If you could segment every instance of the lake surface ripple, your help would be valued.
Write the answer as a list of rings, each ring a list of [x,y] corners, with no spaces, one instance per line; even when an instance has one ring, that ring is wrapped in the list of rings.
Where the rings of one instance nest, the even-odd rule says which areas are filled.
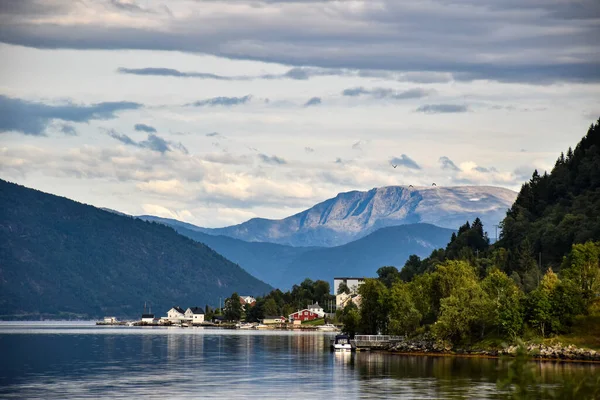
[[[429,399],[446,398],[497,398],[499,393],[496,387],[500,360],[476,358],[406,356],[369,352],[338,354],[329,352],[328,346],[333,334],[278,331],[254,331],[166,327],[116,327],[96,326],[91,322],[0,323],[0,397],[40,399],[139,398],[160,399],[198,398],[235,399],[368,399],[391,398]],[[592,364],[548,362],[536,363],[546,384],[556,385],[564,375],[600,373],[600,367]]]

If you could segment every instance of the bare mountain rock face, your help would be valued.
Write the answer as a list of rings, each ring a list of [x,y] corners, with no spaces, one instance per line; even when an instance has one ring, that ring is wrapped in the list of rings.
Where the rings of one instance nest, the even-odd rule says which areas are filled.
[[[255,218],[241,224],[222,228],[197,228],[197,230],[214,235],[223,235],[251,242],[269,242],[297,246],[338,246],[359,239],[383,227],[417,223],[427,223],[446,228],[455,229],[466,221],[479,217],[492,238],[495,234],[494,226],[500,222],[516,198],[516,192],[503,188],[487,186],[422,187],[389,186],[370,190],[365,192],[353,191],[340,194],[298,214],[279,220]]]

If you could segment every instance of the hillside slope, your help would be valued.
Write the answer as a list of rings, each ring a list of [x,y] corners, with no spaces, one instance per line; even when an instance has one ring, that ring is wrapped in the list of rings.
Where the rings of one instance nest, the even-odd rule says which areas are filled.
[[[255,218],[241,224],[222,228],[196,228],[204,232],[215,235],[223,235],[251,242],[268,242],[298,246],[336,246],[345,244],[365,236],[383,227],[415,223],[427,223],[451,229],[455,229],[466,221],[479,217],[489,229],[500,222],[516,197],[516,193],[508,189],[486,186],[432,187],[417,187],[391,186],[389,187],[375,188],[366,192],[356,191],[342,193],[307,210],[281,220],[272,220]]]
[[[499,245],[509,251],[511,263],[515,269],[526,269],[526,264],[537,261],[540,254],[544,264],[556,268],[560,266],[563,257],[570,251],[572,244],[600,240],[600,120],[590,127],[586,135],[573,150],[569,148],[566,154],[561,154],[550,174],[539,174],[536,170],[531,179],[523,185],[514,204],[510,209],[502,223],[503,231]]]
[[[449,241],[453,230],[438,227],[428,224],[413,224],[383,228],[365,237],[341,246],[327,248],[319,247],[299,247],[259,242],[248,242],[224,236],[215,236],[186,228],[177,221],[156,218],[166,224],[174,223],[174,229],[183,235],[205,244],[231,260],[237,263],[254,276],[280,289],[289,289],[293,284],[298,284],[306,278],[314,280],[321,279],[331,282],[335,276],[375,276],[377,268],[387,265],[394,265],[400,269],[410,254],[416,254],[423,257],[430,254],[433,249],[445,247]]]
[[[145,301],[150,302],[155,313],[165,313],[173,305],[192,306],[217,305],[220,297],[229,297],[234,290],[242,294],[259,295],[271,290],[270,286],[256,279],[241,268],[206,246],[178,234],[170,227],[108,212],[97,208],[0,180],[0,316],[33,316],[37,315],[98,317],[106,314],[121,316],[139,316]]]

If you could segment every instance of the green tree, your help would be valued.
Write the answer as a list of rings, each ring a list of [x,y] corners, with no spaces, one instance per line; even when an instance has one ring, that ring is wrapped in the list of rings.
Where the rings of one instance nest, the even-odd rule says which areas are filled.
[[[346,282],[341,282],[338,287],[338,288],[337,294],[343,294],[341,293],[350,294],[350,289],[347,285]]]
[[[239,321],[242,316],[242,306],[240,300],[240,298],[238,294],[234,292],[231,297],[225,300],[225,310],[224,315],[227,321]]]
[[[361,297],[360,315],[361,331],[365,334],[378,334],[381,332],[385,332],[387,324],[387,311],[386,307],[387,289],[385,285],[378,280],[367,278],[363,284],[359,287],[358,291]]]
[[[263,314],[266,316],[275,316],[279,314],[279,309],[277,305],[277,304],[273,298],[269,298],[264,302],[263,309]]]
[[[568,279],[570,279],[578,285],[582,291],[585,298],[590,300],[597,293],[600,286],[600,242],[596,243],[589,241],[583,244],[574,244],[569,255],[564,258],[561,270],[561,275]]]
[[[360,315],[357,307],[353,302],[349,302],[343,310],[342,313],[341,320],[343,324],[343,332],[347,334],[353,339],[356,333],[357,333],[360,326]]]
[[[417,275],[423,273],[423,263],[418,255],[411,255],[406,262],[400,272],[400,278],[406,282],[410,282],[416,274]]]
[[[482,287],[488,296],[491,302],[490,317],[501,332],[515,338],[521,333],[524,322],[523,312],[521,302],[523,294],[515,282],[504,273],[497,268],[493,268],[485,279],[481,283]]]
[[[394,282],[400,280],[400,276],[399,272],[396,267],[392,266],[383,266],[385,267],[380,267],[377,271],[378,278],[387,288],[391,288]]]
[[[389,312],[388,333],[395,335],[408,335],[413,332],[419,326],[422,316],[412,299],[411,292],[408,284],[400,281],[394,283],[389,291],[387,300]]]

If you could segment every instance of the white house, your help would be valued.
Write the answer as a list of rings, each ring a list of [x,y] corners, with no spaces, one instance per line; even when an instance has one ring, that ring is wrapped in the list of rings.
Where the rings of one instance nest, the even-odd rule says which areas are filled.
[[[282,316],[265,316],[263,320],[263,324],[267,325],[272,324],[280,324],[286,322],[286,318]]]
[[[141,322],[144,323],[149,323],[151,324],[159,322],[157,321],[159,320],[155,318],[154,314],[142,314]]]
[[[240,296],[240,301],[242,304],[243,305],[249,305],[251,306],[255,304],[256,303],[256,299],[254,297],[250,296]]]
[[[104,322],[107,323],[116,323],[118,322],[116,317],[104,317]]]
[[[182,322],[185,318],[185,313],[183,309],[182,309],[178,306],[177,306],[170,309],[167,314],[167,319],[172,322],[177,323],[178,323]]]
[[[334,294],[336,294],[337,295],[339,287],[341,283],[345,283],[352,293],[357,293],[358,287],[364,283],[366,278],[339,277],[335,277],[337,278],[334,278]]]
[[[316,302],[317,303],[308,306],[307,309],[312,312],[318,315],[319,319],[320,318],[324,317],[325,313],[322,307]]]
[[[191,322],[193,324],[200,324],[204,322],[204,317],[205,317],[203,309],[200,307],[191,307],[186,310],[184,315],[186,320]]]

